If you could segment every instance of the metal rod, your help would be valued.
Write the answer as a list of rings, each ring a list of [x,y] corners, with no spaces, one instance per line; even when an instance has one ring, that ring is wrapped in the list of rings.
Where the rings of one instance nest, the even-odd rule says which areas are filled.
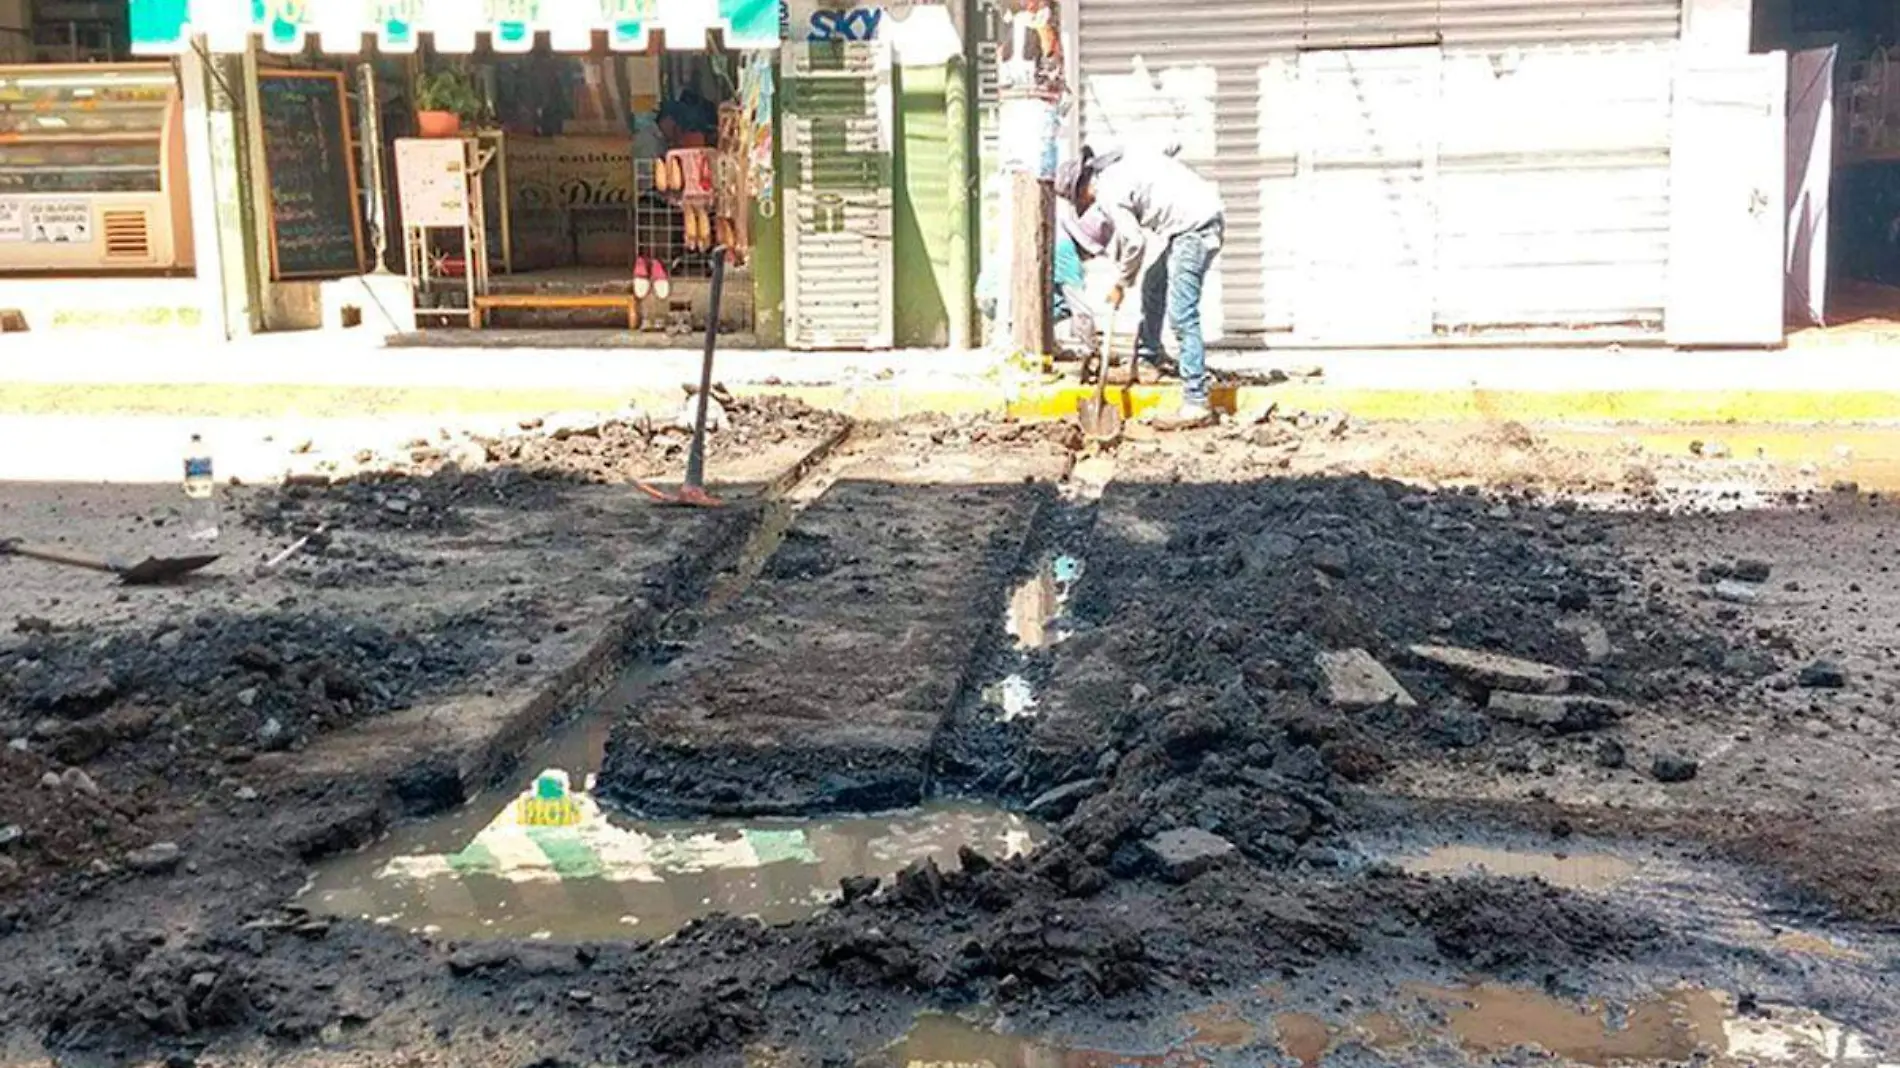
[[[692,489],[703,489],[705,437],[712,384],[714,355],[719,322],[727,252],[723,246],[716,246],[713,250],[710,299],[700,380],[694,432],[689,448],[685,485]]]

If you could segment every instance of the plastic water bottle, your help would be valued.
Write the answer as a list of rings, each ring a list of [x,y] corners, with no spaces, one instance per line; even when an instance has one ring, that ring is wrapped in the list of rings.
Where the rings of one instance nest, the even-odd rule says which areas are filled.
[[[184,488],[187,499],[186,520],[191,539],[205,541],[217,540],[219,534],[219,522],[213,460],[200,434],[192,434],[184,461]]]

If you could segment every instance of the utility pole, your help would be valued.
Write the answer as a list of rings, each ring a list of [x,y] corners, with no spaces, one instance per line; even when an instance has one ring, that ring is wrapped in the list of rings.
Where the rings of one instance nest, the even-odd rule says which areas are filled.
[[[1010,235],[1009,321],[1012,350],[1042,362],[1054,349],[1051,317],[1055,200],[1053,185],[1060,106],[1064,91],[1059,12],[1056,0],[1005,0],[1006,23],[998,45],[998,67],[1002,164],[1008,184]]]

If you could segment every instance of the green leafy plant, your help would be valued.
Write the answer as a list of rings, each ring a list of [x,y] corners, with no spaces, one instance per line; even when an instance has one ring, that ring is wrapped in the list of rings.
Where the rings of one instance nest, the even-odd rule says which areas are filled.
[[[484,99],[474,82],[466,73],[455,69],[445,69],[423,74],[418,78],[416,88],[416,106],[418,111],[433,111],[452,112],[469,124],[482,120],[486,111]]]

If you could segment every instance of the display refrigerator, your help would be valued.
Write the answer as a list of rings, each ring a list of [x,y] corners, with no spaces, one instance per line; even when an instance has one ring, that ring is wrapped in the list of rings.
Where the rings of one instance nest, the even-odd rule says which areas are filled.
[[[0,273],[162,272],[186,270],[193,264],[183,133],[182,102],[174,69],[168,62],[131,64],[0,66]]]

